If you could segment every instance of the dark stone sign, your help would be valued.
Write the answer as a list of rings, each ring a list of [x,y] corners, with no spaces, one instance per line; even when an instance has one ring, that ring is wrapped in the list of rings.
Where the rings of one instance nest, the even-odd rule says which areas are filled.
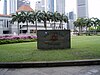
[[[40,49],[66,49],[71,47],[70,43],[71,45],[70,41],[71,43],[70,38],[70,30],[38,30],[37,33],[37,39],[38,37],[37,42],[37,48]]]

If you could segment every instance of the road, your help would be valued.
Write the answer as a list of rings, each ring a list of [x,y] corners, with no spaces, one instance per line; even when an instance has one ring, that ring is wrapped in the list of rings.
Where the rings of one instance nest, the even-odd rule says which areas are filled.
[[[0,75],[100,75],[100,65],[96,65],[92,66],[75,66],[61,67],[51,67],[47,68],[49,67],[43,68],[23,68],[19,69],[15,68],[11,69],[13,68],[0,68]]]

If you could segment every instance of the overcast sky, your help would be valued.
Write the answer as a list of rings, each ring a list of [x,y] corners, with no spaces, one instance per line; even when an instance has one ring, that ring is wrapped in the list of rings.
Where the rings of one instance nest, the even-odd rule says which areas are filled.
[[[88,4],[89,12],[89,17],[96,17],[100,18],[100,0],[88,0]],[[69,11],[74,11],[76,14],[76,0],[66,0],[66,13],[71,12]],[[31,4],[31,6],[34,10],[35,6],[35,2],[39,0],[30,0]],[[0,9],[0,14],[4,13],[2,12],[3,8],[3,0],[1,0],[0,5],[1,6]]]

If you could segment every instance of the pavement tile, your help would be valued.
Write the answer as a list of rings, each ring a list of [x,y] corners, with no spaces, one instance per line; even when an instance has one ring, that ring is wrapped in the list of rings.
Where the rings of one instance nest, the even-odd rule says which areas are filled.
[[[89,66],[81,70],[78,74],[79,75],[100,75],[100,66]]]
[[[9,69],[0,69],[0,75],[4,75],[8,70]]]
[[[0,75],[100,75],[100,65],[94,65],[96,66],[91,65],[93,66],[75,66],[61,67],[53,67],[49,68],[51,67],[41,68],[24,68],[16,69],[18,68],[13,69],[15,68],[11,69],[10,68],[8,69],[7,69],[3,68],[5,69],[1,68],[0,71]]]

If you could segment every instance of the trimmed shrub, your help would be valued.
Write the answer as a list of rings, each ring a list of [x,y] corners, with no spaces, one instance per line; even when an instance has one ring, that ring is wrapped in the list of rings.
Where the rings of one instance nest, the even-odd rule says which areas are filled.
[[[27,36],[23,35],[25,36],[0,36],[0,44],[7,44],[16,43],[29,42],[33,42],[37,41],[37,37],[35,36]]]

